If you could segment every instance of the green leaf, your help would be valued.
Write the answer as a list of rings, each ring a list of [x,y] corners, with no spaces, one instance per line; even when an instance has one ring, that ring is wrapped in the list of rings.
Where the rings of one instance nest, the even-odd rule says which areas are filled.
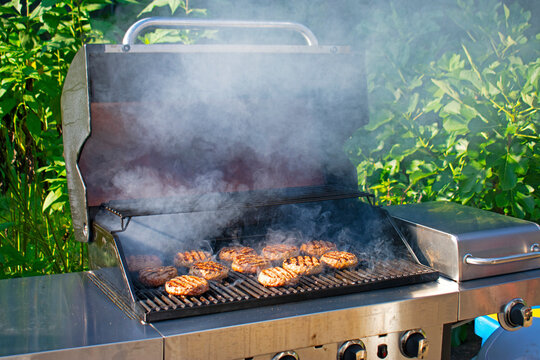
[[[501,185],[501,189],[506,191],[511,190],[516,186],[517,182],[517,178],[516,171],[518,166],[514,159],[508,154],[507,155],[501,170],[501,173],[499,174]]]
[[[2,222],[4,223],[0,223],[0,231],[4,231],[9,228],[15,225],[15,223],[11,222]]]
[[[457,92],[451,88],[450,84],[448,82],[440,80],[434,79],[432,79],[432,82],[438,87],[446,94],[453,98],[454,99],[458,99],[459,97]]]
[[[6,258],[14,260],[14,264],[19,265],[24,265],[26,261],[26,260],[22,254],[16,249],[12,246],[8,244],[2,244],[2,246],[0,246],[0,255],[1,255]]]
[[[57,190],[53,192],[49,192],[43,203],[42,210],[44,212],[56,201],[62,196],[62,191],[61,189],[57,189]]]
[[[469,81],[476,89],[481,90],[483,86],[481,79],[479,79],[477,74],[472,70],[464,70],[460,71],[459,76],[461,79]]]
[[[177,9],[183,2],[184,1],[178,0],[169,0],[169,4],[168,4],[170,8],[171,12],[171,14],[174,14]]]
[[[498,207],[502,208],[506,207],[510,205],[510,198],[508,193],[506,192],[502,193],[497,194],[495,198],[496,204]]]
[[[452,101],[442,108],[444,109],[440,110],[442,111],[449,114],[460,114],[461,108],[461,104],[456,101]]]
[[[526,212],[530,214],[533,213],[535,206],[534,198],[532,196],[523,194],[519,192],[516,195],[516,197],[526,211]]]
[[[468,126],[467,121],[458,116],[449,116],[443,119],[443,126],[446,131],[450,132],[454,132],[458,134],[464,134],[468,132]]]
[[[428,103],[426,105],[423,110],[426,113],[433,111],[436,112],[442,107],[441,100],[442,99],[437,98],[433,100],[432,100]]]
[[[27,117],[26,122],[27,127],[30,133],[35,139],[39,139],[41,137],[42,131],[41,124],[42,126],[41,121],[37,115],[32,111],[30,110],[28,113]]]
[[[176,11],[177,7],[183,3],[183,1],[181,0],[154,0],[144,8],[138,15],[139,18],[142,14],[152,12],[154,8],[159,7],[169,6],[173,14]]]
[[[0,102],[0,115],[3,116],[7,115],[8,114],[14,109],[17,104],[17,100],[14,98],[6,98],[6,99]]]
[[[382,109],[370,117],[370,121],[364,128],[369,131],[373,131],[377,129],[381,126],[391,121],[395,118],[395,116],[390,110],[386,109]]]
[[[419,94],[415,92],[410,100],[409,105],[407,111],[407,113],[412,114],[415,109],[416,109],[418,102],[419,98]]]

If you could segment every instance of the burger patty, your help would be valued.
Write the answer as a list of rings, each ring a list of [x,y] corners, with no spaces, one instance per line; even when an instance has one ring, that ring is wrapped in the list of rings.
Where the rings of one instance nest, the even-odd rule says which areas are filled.
[[[245,273],[255,273],[270,266],[270,262],[263,257],[256,254],[248,254],[244,255],[237,255],[234,259],[231,266],[233,270],[238,272]]]
[[[256,253],[256,252],[253,248],[249,247],[241,246],[229,246],[231,247],[226,247],[222,248],[219,254],[219,259],[224,261],[231,262],[232,262],[237,255],[257,254]]]
[[[258,276],[258,282],[267,287],[289,286],[297,284],[299,280],[299,278],[297,274],[291,271],[285,269],[281,267],[273,267],[262,270]]]
[[[355,254],[343,251],[332,251],[326,253],[320,258],[321,262],[333,268],[338,269],[342,269],[352,267],[358,265],[358,260]]]
[[[202,278],[196,276],[186,275],[175,277],[165,283],[165,289],[169,294],[176,295],[200,295],[209,290],[209,286],[208,281]]]
[[[271,244],[263,248],[261,252],[262,256],[266,258],[271,261],[282,261],[285,259],[298,255],[298,247],[293,245],[283,244]]]
[[[172,266],[165,266],[161,267],[151,268],[146,268],[139,271],[139,281],[146,286],[156,287],[165,284],[165,282],[178,275],[177,269]]]
[[[312,275],[320,273],[323,269],[323,265],[316,256],[296,256],[284,260],[283,264],[283,268],[287,270],[291,271],[299,275]]]
[[[126,258],[128,269],[130,271],[139,271],[146,268],[152,268],[159,267],[163,265],[161,260],[158,256],[154,255],[131,255]]]
[[[192,251],[179,252],[175,255],[174,264],[178,267],[189,267],[196,263],[206,261],[211,259],[211,253],[206,251],[196,250],[190,250]]]
[[[207,280],[220,280],[225,278],[228,274],[228,269],[223,265],[213,261],[204,261],[206,262],[201,262],[194,264],[190,269],[188,274],[201,277]]]
[[[335,244],[331,242],[322,240],[314,240],[307,243],[302,244],[301,249],[304,254],[317,257],[321,257],[325,252],[336,250],[337,248]]]

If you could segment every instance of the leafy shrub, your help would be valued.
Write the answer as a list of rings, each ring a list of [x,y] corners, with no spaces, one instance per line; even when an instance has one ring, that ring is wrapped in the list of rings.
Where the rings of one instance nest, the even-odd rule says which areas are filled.
[[[538,220],[540,216],[540,149],[538,145],[538,126],[540,117],[538,99],[540,77],[539,34],[529,39],[525,32],[530,27],[531,14],[515,3],[508,7],[497,0],[457,0],[456,5],[428,12],[417,11],[409,13],[409,2],[389,1],[389,9],[382,9],[371,21],[377,21],[380,32],[371,43],[384,39],[368,59],[371,122],[358,131],[349,142],[347,149],[357,165],[360,185],[375,192],[383,204],[436,200],[450,200],[519,217]],[[358,29],[360,34],[366,34],[365,30],[374,24]],[[383,15],[386,28],[380,26]]]
[[[136,19],[137,14],[151,12],[155,6],[162,7],[170,2],[154,1],[147,7],[132,0],[117,1],[116,4],[129,3],[129,11],[124,11],[120,21],[110,16],[110,0],[88,0],[83,2],[70,0],[55,1],[49,0],[13,0],[0,5],[0,116],[2,120],[0,131],[0,277],[25,276],[85,270],[87,266],[85,245],[74,241],[67,194],[66,173],[63,156],[60,98],[64,79],[72,59],[83,43],[117,41]],[[171,11],[183,11],[185,15],[204,12],[198,9],[191,9],[185,1],[171,1]],[[151,33],[144,36],[158,36]],[[185,42],[190,39],[184,35]]]
[[[79,270],[85,267],[85,248],[73,241],[65,181],[65,171],[62,154],[60,99],[62,84],[70,62],[78,49],[90,35],[89,13],[106,5],[105,1],[88,2],[83,5],[75,1],[23,1],[14,0],[0,6],[0,56],[1,60],[0,113],[2,124],[0,131],[0,218],[2,222],[0,237],[0,277],[7,277]]]

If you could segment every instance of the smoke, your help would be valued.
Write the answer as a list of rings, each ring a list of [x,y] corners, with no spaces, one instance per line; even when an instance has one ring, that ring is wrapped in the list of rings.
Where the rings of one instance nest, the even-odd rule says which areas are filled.
[[[93,52],[88,60],[91,102],[92,134],[83,148],[79,164],[86,184],[90,207],[112,202],[119,211],[136,203],[142,213],[149,208],[159,215],[135,217],[121,237],[128,252],[157,252],[161,254],[194,249],[216,250],[215,238],[223,236],[224,231],[243,222],[248,212],[237,195],[279,189],[338,185],[354,191],[357,180],[354,167],[343,150],[344,143],[354,131],[367,122],[367,96],[363,48],[354,30],[365,15],[365,3],[345,2],[317,2],[310,6],[305,2],[236,6],[243,12],[228,13],[225,8],[215,8],[214,14],[223,14],[219,18],[302,22],[311,27],[323,46],[351,45],[350,51],[342,47],[328,47],[319,52],[286,50],[282,47],[268,48],[263,53],[248,47],[232,52],[139,53],[135,51],[124,54]],[[355,219],[332,203],[279,206],[273,214],[273,221],[250,225],[260,237],[253,243],[291,243],[297,245],[313,239],[335,241],[340,249],[386,256],[390,253],[387,236],[376,217],[353,210]],[[302,45],[302,37],[290,31],[237,31],[219,31],[217,41],[228,43]]]

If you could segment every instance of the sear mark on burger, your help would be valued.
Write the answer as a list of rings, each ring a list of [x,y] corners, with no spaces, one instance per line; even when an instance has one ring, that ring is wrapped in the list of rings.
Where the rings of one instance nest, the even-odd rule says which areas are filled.
[[[353,267],[358,264],[358,260],[357,256],[349,252],[341,251],[332,251],[324,254],[320,257],[321,262],[332,268],[337,269],[343,269]]]
[[[200,295],[204,293],[209,290],[209,284],[207,280],[196,276],[188,275],[184,275],[173,278],[165,283],[165,289],[169,294],[181,296],[193,296]]]
[[[194,264],[190,269],[188,274],[201,277],[207,280],[222,280],[228,276],[228,268],[221,264],[214,261],[205,261]]]

